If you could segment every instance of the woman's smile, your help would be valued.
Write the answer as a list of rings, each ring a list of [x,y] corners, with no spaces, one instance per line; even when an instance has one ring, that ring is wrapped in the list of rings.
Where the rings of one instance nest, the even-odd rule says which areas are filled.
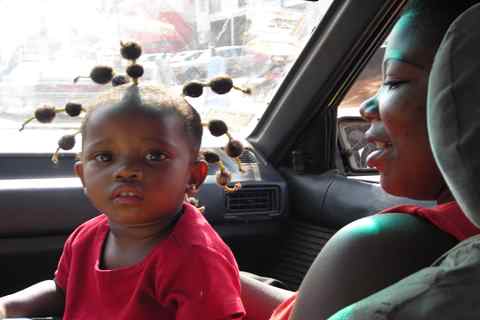
[[[365,134],[365,137],[368,143],[375,146],[375,150],[368,155],[367,160],[367,165],[372,168],[376,168],[379,172],[383,171],[384,167],[385,160],[389,158],[392,154],[393,150],[393,145],[388,135],[385,131],[382,123],[378,121],[372,123],[371,127],[369,129]]]
[[[393,147],[391,143],[387,142],[377,142],[375,143],[376,149],[368,155],[367,160],[367,165],[372,168],[376,168],[380,172],[384,171],[385,161],[391,157],[393,151]]]

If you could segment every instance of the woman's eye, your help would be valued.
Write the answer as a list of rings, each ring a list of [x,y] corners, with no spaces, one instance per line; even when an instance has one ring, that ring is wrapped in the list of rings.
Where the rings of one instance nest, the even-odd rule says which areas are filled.
[[[146,155],[145,158],[148,161],[161,161],[167,159],[167,155],[163,153],[159,152],[151,152]]]
[[[404,83],[404,81],[400,81],[394,80],[396,81],[387,81],[383,83],[383,87],[387,89],[388,90],[396,89],[397,88],[402,84]]]
[[[95,160],[99,162],[108,162],[112,160],[112,155],[107,153],[102,153],[95,155]]]

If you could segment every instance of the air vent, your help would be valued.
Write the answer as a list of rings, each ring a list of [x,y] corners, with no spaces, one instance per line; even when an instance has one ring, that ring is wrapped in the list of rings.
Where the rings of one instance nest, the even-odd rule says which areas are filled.
[[[240,156],[239,157],[241,163],[246,164],[253,164],[257,163],[257,160],[255,155],[252,151],[248,149],[244,149],[244,150]]]
[[[226,194],[226,204],[227,214],[232,215],[267,214],[276,214],[280,213],[280,191],[279,187],[273,186],[244,186],[239,191]]]

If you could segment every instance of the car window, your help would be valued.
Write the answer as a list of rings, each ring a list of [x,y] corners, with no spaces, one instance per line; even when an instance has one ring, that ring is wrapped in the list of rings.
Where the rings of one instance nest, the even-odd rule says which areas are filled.
[[[0,53],[0,129],[2,133],[0,152],[49,152],[56,147],[56,138],[66,133],[57,131],[76,131],[80,121],[59,113],[55,123],[46,125],[33,122],[22,132],[17,132],[23,121],[31,116],[38,105],[51,104],[60,107],[69,101],[83,103],[93,100],[94,96],[109,87],[94,84],[86,77],[74,84],[72,80],[78,76],[88,76],[91,68],[99,64],[111,65],[119,73],[124,72],[126,64],[119,56],[120,41],[138,41],[145,51],[139,61],[144,66],[145,74],[141,81],[169,86],[180,94],[184,83],[191,80],[205,81],[220,73],[230,74],[237,86],[252,89],[252,95],[245,95],[235,91],[221,97],[208,92],[201,97],[189,100],[199,111],[204,121],[219,117],[231,122],[231,132],[243,138],[251,132],[268,105],[272,96],[333,1],[273,0],[227,1],[174,0],[153,2],[146,0],[87,0],[83,1],[63,0],[20,0],[14,1],[0,0],[0,35],[2,42]],[[214,69],[211,64],[217,54],[223,60],[222,67]],[[204,143],[221,143],[206,135]]]
[[[381,71],[385,45],[382,45],[375,53],[358,77],[339,106],[338,116],[351,115],[359,116],[359,108],[362,102],[375,95],[382,83],[382,78]]]
[[[360,117],[359,109],[362,102],[375,95],[382,84],[382,76],[381,71],[385,45],[382,45],[374,54],[356,80],[339,106],[337,115],[338,119],[339,139],[339,143],[342,150],[343,159],[349,170],[353,174],[357,173],[376,172],[376,170],[368,167],[366,163],[367,158],[370,153],[375,150],[375,146],[367,143],[363,133],[369,128],[369,123],[355,119],[351,117]]]

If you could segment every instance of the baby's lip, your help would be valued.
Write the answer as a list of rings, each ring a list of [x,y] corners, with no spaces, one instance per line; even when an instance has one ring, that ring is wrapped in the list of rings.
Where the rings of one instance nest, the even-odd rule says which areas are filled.
[[[143,192],[141,188],[137,186],[130,184],[123,184],[114,188],[113,193],[112,191],[111,198],[113,199],[125,197],[131,197],[141,199],[143,199]]]

